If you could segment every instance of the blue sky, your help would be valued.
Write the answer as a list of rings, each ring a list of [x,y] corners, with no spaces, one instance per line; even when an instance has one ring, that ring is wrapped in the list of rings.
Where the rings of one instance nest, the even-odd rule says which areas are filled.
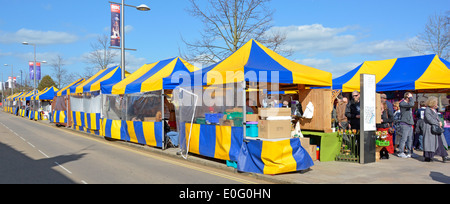
[[[450,2],[446,0],[376,0],[273,0],[269,5],[276,10],[272,29],[287,32],[287,46],[295,52],[290,58],[297,62],[334,73],[333,78],[338,77],[367,60],[380,60],[417,55],[406,46],[407,42],[415,39],[418,33],[422,32],[429,16],[444,13],[450,10]],[[18,70],[23,69],[24,75],[28,69],[28,62],[33,59],[33,47],[22,45],[21,41],[37,42],[37,60],[53,61],[56,55],[61,55],[66,61],[65,68],[72,72],[84,72],[84,68],[88,66],[83,57],[91,51],[90,43],[95,42],[97,35],[110,33],[110,13],[108,0],[80,0],[76,1],[58,0],[1,0],[2,10],[0,14],[0,69],[5,78],[10,75],[11,69],[2,64],[14,64],[15,76],[20,75]],[[126,8],[126,48],[137,48],[138,52],[127,52],[128,70],[133,71],[145,64],[174,57],[179,55],[179,48],[184,49],[181,37],[192,41],[199,38],[202,26],[199,20],[191,16],[185,11],[189,4],[188,0],[154,0],[150,1],[126,0],[127,4],[138,5],[145,2],[152,10],[148,12],[140,12],[131,8]],[[52,73],[49,64],[44,64],[42,70],[44,75]]]

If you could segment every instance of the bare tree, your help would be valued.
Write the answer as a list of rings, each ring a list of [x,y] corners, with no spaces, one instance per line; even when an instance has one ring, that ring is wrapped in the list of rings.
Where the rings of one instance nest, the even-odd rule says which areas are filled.
[[[429,17],[429,21],[425,27],[424,32],[419,34],[416,40],[407,45],[414,51],[419,53],[424,54],[431,52],[438,55],[443,58],[447,60],[449,59],[450,36],[449,34],[450,30],[449,17],[450,12],[447,12],[447,16],[435,14],[434,16]]]
[[[252,38],[264,44],[275,51],[285,55],[292,55],[291,51],[282,49],[282,46],[286,39],[286,35],[281,33],[267,31],[272,27],[271,23],[273,19],[274,10],[269,8],[268,3],[272,0],[210,0],[206,1],[190,0],[191,6],[187,11],[193,16],[199,18],[202,22],[204,27],[201,33],[201,39],[189,42],[182,38],[188,50],[188,54],[179,53],[185,60],[208,64],[215,63],[224,59],[236,51]]]
[[[116,62],[116,56],[118,56],[118,53],[113,50],[109,48],[110,43],[109,40],[109,36],[105,34],[98,36],[95,42],[90,44],[92,51],[85,57],[87,61],[91,66],[87,67],[86,66],[85,72],[86,71],[85,75],[90,76],[92,76],[92,73],[95,73],[103,69],[105,69],[109,67]]]
[[[50,64],[51,67],[53,72],[52,76],[55,78],[58,89],[62,87],[63,80],[66,75],[67,75],[67,71],[68,70],[64,69],[65,64],[64,60],[61,55],[58,54],[55,59],[54,58]]]

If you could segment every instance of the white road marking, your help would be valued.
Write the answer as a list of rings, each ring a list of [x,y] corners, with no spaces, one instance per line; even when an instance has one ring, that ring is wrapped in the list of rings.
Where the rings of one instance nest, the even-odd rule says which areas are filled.
[[[61,165],[57,162],[54,163],[56,164],[67,172],[71,174],[73,173]]]
[[[50,158],[50,157],[40,150],[38,150],[39,152],[45,156],[45,157]]]
[[[28,144],[34,148],[35,148],[35,146],[29,142],[27,142]]]

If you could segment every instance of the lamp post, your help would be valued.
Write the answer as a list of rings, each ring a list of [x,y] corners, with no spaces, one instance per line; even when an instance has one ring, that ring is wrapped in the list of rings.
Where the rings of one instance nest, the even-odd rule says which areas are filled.
[[[38,93],[36,91],[36,44],[31,43],[27,42],[25,42],[21,43],[24,45],[32,45],[34,48],[34,60],[33,69],[34,81],[33,92],[34,94]]]
[[[121,3],[118,3],[109,1],[109,3],[118,4],[122,5],[121,6],[121,21],[120,25],[121,39],[121,69],[122,67],[121,72],[122,80],[125,79],[125,36],[124,15],[125,11],[124,6],[132,7],[135,8],[140,11],[149,11],[150,9],[147,5],[143,4],[136,6],[125,4],[124,5],[124,0],[122,0]]]
[[[14,91],[13,93],[14,83],[14,78],[13,69],[13,65],[11,65],[11,95],[13,95]],[[10,66],[8,64],[4,64],[4,66]]]

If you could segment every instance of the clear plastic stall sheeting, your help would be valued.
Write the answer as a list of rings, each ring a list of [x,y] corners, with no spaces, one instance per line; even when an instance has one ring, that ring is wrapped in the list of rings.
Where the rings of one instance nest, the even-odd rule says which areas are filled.
[[[177,124],[179,135],[179,144],[183,157],[187,159],[187,154],[189,150],[190,140],[190,135],[186,135],[186,128],[190,128],[192,130],[192,124],[208,124],[226,126],[237,126],[242,127],[244,115],[243,111],[245,107],[245,93],[241,83],[218,85],[204,87],[200,86],[192,87],[178,87],[173,90],[173,94],[172,101],[175,106]],[[191,133],[192,131],[187,131]]]
[[[80,112],[89,113],[101,113],[101,97],[100,92],[89,92],[83,94],[83,111]]]
[[[100,92],[90,92],[86,93],[83,93],[83,95],[72,95],[71,98],[71,104],[70,102],[71,107],[71,111],[77,112],[90,113],[101,113],[101,97]]]
[[[56,102],[54,108],[55,111],[66,111],[67,109],[67,96],[57,96],[56,98]]]
[[[103,114],[104,118],[108,119],[117,120],[134,121],[157,122],[161,122],[162,112],[162,104],[161,91],[155,91],[153,92],[144,93],[121,95],[104,95],[103,102]]]

